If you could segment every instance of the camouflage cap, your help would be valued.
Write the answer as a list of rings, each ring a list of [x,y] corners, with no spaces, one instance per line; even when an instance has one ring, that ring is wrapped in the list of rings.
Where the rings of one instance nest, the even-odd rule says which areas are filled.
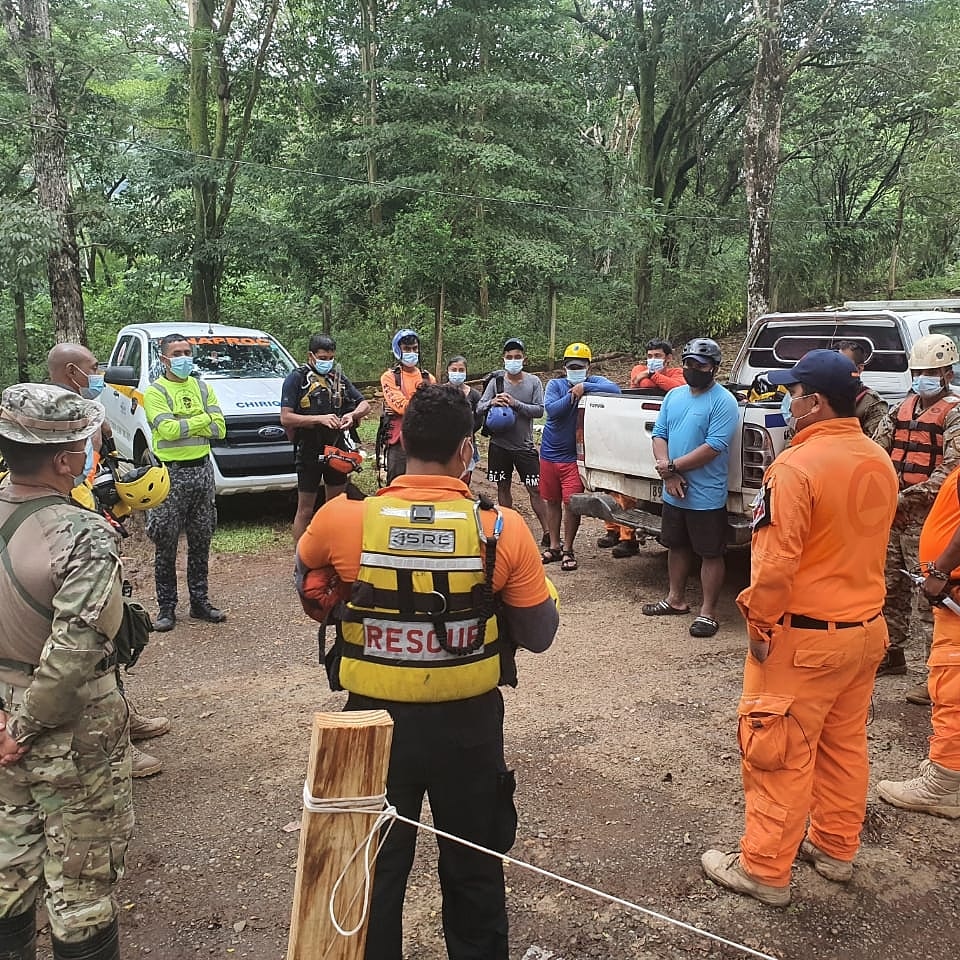
[[[31,444],[64,443],[88,438],[102,425],[105,415],[104,408],[97,402],[84,399],[78,395],[61,387],[48,384],[22,383],[10,387],[3,391],[0,407],[0,436],[18,442]]]

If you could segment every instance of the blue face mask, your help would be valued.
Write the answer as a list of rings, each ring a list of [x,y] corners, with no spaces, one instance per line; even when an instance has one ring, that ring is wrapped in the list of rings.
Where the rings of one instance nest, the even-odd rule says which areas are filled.
[[[933,396],[941,392],[943,388],[942,379],[938,377],[925,375],[915,376],[912,382],[912,387],[913,391],[922,397],[928,397]]]
[[[523,368],[524,359],[506,359],[504,362],[504,369],[508,374],[515,375],[521,372]]]
[[[579,384],[584,382],[587,378],[587,368],[568,368],[566,372],[566,377],[571,384]]]
[[[194,368],[194,362],[192,356],[179,356],[170,359],[170,369],[173,374],[179,378],[186,379],[192,372]]]
[[[316,373],[322,376],[324,376],[332,371],[335,361],[331,359],[327,360],[318,360],[314,362],[313,367]]]
[[[797,418],[792,415],[792,402],[811,395],[803,394],[792,396],[789,394],[785,394],[781,402],[781,413],[788,430],[796,431],[799,421],[806,417]]]
[[[81,395],[86,399],[95,399],[103,392],[105,385],[104,375],[100,374],[89,374],[87,378],[87,386],[80,388]]]
[[[465,371],[452,371],[448,373],[448,379],[451,384],[460,385],[464,383],[467,375]]]
[[[419,362],[419,354],[416,352],[404,352],[401,356],[401,362],[404,366],[413,367],[417,366]]]

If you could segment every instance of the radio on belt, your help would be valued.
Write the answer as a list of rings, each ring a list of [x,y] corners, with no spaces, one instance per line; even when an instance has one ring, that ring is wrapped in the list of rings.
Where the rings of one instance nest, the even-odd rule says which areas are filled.
[[[410,511],[410,522],[433,523],[435,515],[435,508],[433,504],[412,504]]]

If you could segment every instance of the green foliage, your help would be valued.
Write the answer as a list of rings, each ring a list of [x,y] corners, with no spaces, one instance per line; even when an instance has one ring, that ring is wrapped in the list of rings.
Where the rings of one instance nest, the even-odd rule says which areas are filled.
[[[267,548],[286,547],[293,548],[293,539],[291,530],[286,526],[279,528],[274,525],[263,523],[230,521],[218,526],[211,541],[211,548],[213,552],[243,554],[255,554]]]

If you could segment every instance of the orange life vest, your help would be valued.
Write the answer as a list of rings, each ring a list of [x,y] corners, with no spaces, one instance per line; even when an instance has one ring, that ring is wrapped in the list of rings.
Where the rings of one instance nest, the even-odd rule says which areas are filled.
[[[960,399],[951,393],[917,414],[919,397],[909,393],[895,413],[895,431],[890,455],[899,477],[901,489],[926,481],[943,460],[943,430],[946,417]]]

